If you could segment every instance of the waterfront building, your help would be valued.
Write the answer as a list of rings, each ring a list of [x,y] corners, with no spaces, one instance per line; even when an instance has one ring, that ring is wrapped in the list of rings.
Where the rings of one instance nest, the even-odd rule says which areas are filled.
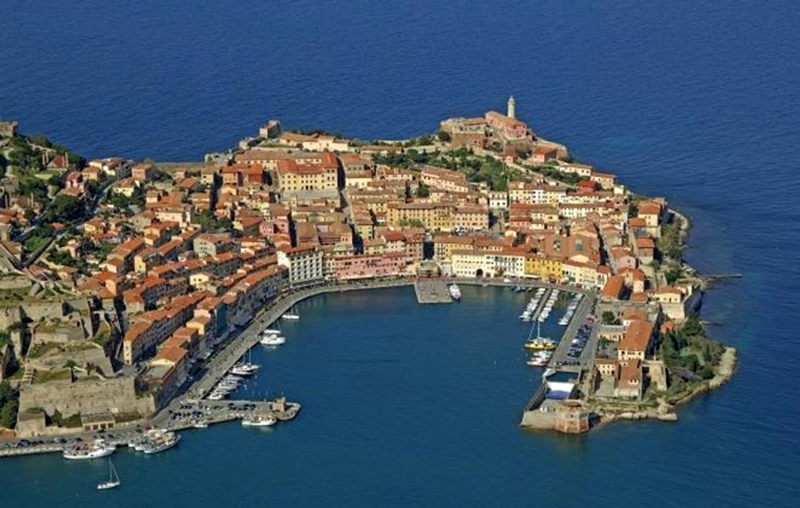
[[[387,253],[376,255],[355,255],[336,257],[332,258],[332,268],[334,277],[339,280],[348,280],[385,277],[390,276],[399,276],[407,274],[407,259],[405,253]]]
[[[152,178],[154,174],[156,169],[155,165],[147,163],[140,163],[135,165],[132,169],[132,178],[137,181],[142,182],[146,182]]]
[[[554,430],[564,433],[571,434],[578,434],[588,432],[589,428],[589,413],[584,409],[579,401],[575,400],[570,400],[559,403],[556,407],[556,413],[554,421]]]
[[[452,252],[452,272],[455,276],[467,278],[478,277],[493,277],[497,274],[496,259],[495,254],[480,250],[456,250]]]
[[[604,189],[611,189],[613,190],[616,184],[616,175],[592,171],[590,178],[590,180],[596,182]]]
[[[667,318],[676,322],[680,323],[686,320],[690,313],[696,310],[700,302],[701,292],[700,288],[690,284],[682,284],[677,286],[662,286],[655,290],[649,293],[650,301],[657,302],[663,313]]]
[[[195,292],[188,295],[176,297],[168,304],[162,308],[131,317],[131,325],[123,339],[123,360],[126,365],[131,365],[144,356],[152,353],[158,345],[182,326],[193,316],[194,310],[198,303],[208,295],[200,292]]]
[[[345,152],[349,150],[351,142],[350,140],[335,138],[334,136],[326,135],[315,135],[313,139],[301,141],[301,145],[304,150],[311,151],[316,151]]]
[[[12,138],[17,136],[18,132],[18,121],[0,121],[0,137],[8,137]]]
[[[568,283],[577,285],[588,288],[600,289],[604,286],[610,274],[610,270],[607,266],[601,265],[591,260],[587,260],[584,255],[584,260],[576,259],[577,256],[563,261],[561,265],[562,269],[562,279]]]
[[[292,286],[308,284],[322,281],[324,276],[324,271],[323,252],[317,248],[309,245],[305,247],[283,247],[277,250],[277,261],[279,265],[289,268],[289,281]]]
[[[524,272],[525,276],[538,278],[547,281],[559,281],[562,277],[562,260],[554,257],[547,257],[541,254],[529,252],[525,256],[525,261]]]

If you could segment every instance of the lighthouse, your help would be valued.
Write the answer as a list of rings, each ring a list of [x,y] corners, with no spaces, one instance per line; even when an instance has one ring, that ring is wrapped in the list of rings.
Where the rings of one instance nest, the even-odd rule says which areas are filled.
[[[507,116],[510,118],[514,119],[516,118],[515,113],[515,100],[513,96],[510,96],[507,103]]]

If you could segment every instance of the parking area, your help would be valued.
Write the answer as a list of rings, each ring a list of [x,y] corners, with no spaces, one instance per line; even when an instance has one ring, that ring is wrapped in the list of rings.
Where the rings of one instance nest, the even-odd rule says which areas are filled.
[[[594,352],[589,353],[594,347],[597,334],[596,319],[591,313],[594,307],[594,295],[588,294],[582,301],[575,313],[554,353],[550,365],[558,369],[576,372],[580,370],[582,366],[588,364],[593,356]]]

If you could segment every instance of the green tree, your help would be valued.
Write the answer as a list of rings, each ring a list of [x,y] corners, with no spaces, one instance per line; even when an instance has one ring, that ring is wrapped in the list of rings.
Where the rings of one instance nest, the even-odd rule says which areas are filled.
[[[0,382],[0,426],[8,428],[13,428],[16,423],[19,404],[18,404],[19,392],[10,385],[7,381]]]
[[[32,175],[21,174],[19,181],[18,195],[25,196],[33,196],[37,201],[42,202],[46,201],[48,197],[47,183]]]
[[[702,379],[707,380],[708,380],[714,377],[714,372],[712,368],[707,365],[702,366],[697,372],[697,376],[698,374]]]
[[[667,284],[672,285],[682,278],[684,274],[683,270],[680,265],[676,265],[671,267],[664,273]]]
[[[430,187],[423,183],[420,183],[417,188],[415,193],[416,197],[421,198],[426,198],[430,196]]]
[[[232,228],[232,222],[228,219],[220,219],[215,216],[214,213],[209,210],[205,210],[194,217],[194,223],[198,224],[203,230],[210,231],[222,229],[226,230]]]
[[[79,199],[68,195],[60,194],[55,199],[47,211],[46,218],[48,222],[58,222],[67,223],[82,218],[84,212],[84,208]]]
[[[698,360],[696,355],[690,354],[683,357],[682,364],[684,368],[693,372],[697,372],[700,368],[700,364]]]
[[[14,428],[16,424],[19,406],[18,400],[13,400],[5,403],[0,411],[0,426],[7,428]]]
[[[437,138],[442,142],[449,142],[451,141],[451,137],[449,133],[441,130],[436,133]]]
[[[4,405],[5,403],[16,399],[18,395],[18,391],[13,388],[7,381],[2,381],[4,382],[0,382],[0,406]]]
[[[50,417],[51,422],[60,427],[63,423],[63,416],[61,412],[57,409],[56,409]]]
[[[11,344],[11,338],[10,333],[6,330],[0,330],[0,351],[6,345]]]
[[[705,333],[704,329],[700,323],[696,314],[691,314],[687,319],[682,327],[681,332],[688,337],[692,337],[697,336],[703,337]]]
[[[620,322],[617,316],[611,311],[604,311],[601,316],[603,324],[610,325],[618,325]]]
[[[661,236],[657,241],[657,247],[662,256],[676,260],[680,260],[682,256],[680,237],[680,230],[676,224],[668,224],[663,227]]]

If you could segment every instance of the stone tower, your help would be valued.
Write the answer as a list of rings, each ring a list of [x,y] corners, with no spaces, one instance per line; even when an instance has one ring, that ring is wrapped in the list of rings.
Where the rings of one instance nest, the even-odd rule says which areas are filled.
[[[515,119],[515,100],[513,96],[510,96],[507,103],[507,116],[510,118]]]

